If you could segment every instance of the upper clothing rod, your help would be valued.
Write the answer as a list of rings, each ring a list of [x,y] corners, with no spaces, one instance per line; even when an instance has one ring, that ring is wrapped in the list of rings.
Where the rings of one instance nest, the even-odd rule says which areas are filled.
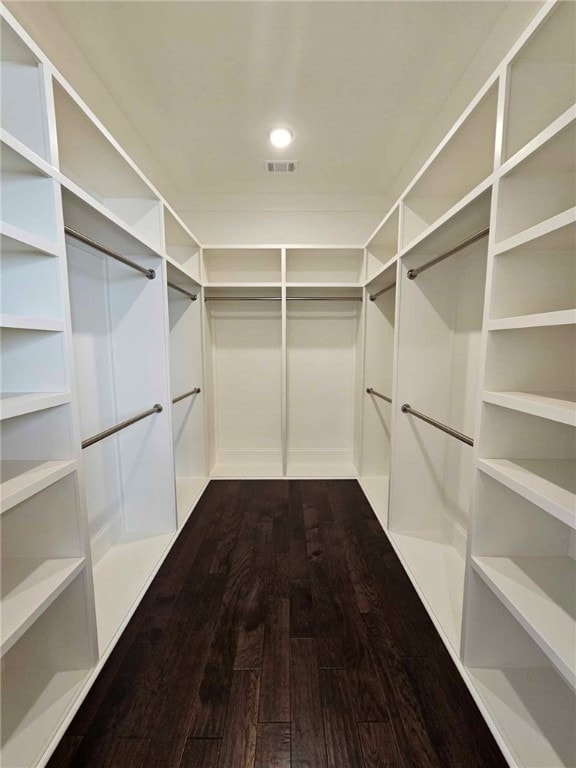
[[[112,258],[134,269],[144,275],[149,279],[153,279],[157,276],[155,270],[145,268],[101,244],[89,237],[65,225],[64,230],[66,234],[83,243],[90,246]]]
[[[163,409],[160,404],[155,404],[152,408],[126,420],[83,441],[81,445],[82,449],[84,449],[120,431],[155,413],[160,413]]]
[[[401,408],[401,412],[410,414],[420,419],[453,437],[471,446],[475,445],[473,439],[466,435],[422,413],[415,410],[408,404],[404,404]]]
[[[374,396],[384,400],[388,402],[388,403],[392,403],[392,399],[391,398],[376,391],[372,388],[370,387],[366,389],[367,393]]]
[[[392,283],[392,284],[388,286],[369,296],[370,301],[375,301],[377,297],[391,289],[395,287],[396,283]]]
[[[189,298],[193,301],[197,300],[197,294],[192,294],[187,291],[179,286],[167,280],[167,285],[174,290],[181,293]]]
[[[479,231],[462,241],[452,248],[419,268],[411,269],[407,272],[408,279],[413,280],[422,272],[439,263],[445,259],[457,253],[472,244],[485,237],[489,234],[490,228],[489,226]]]
[[[178,402],[201,392],[201,388],[197,387],[196,387],[191,390],[183,394],[172,399],[172,404],[174,404]]]
[[[206,296],[205,301],[211,300],[224,301],[282,301],[281,297],[233,296]],[[331,296],[324,297],[308,296],[303,297],[286,297],[286,301],[362,301],[362,297],[340,296],[335,297]]]

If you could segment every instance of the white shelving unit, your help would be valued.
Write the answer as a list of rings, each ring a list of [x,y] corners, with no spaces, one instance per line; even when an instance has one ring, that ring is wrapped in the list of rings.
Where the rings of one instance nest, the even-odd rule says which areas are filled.
[[[1,326],[2,534],[2,762],[8,768],[43,766],[85,696],[211,477],[357,477],[512,768],[574,768],[575,675],[576,383],[576,248],[574,2],[547,2],[364,246],[243,243],[205,248],[5,9],[1,8]],[[163,409],[82,451],[81,441],[159,403]],[[157,275],[153,280],[63,233],[66,226]],[[401,410],[405,404],[473,438],[472,448]],[[489,235],[412,278],[410,274],[488,226]],[[366,392],[367,387],[392,399],[392,404]],[[171,403],[195,387],[201,392]]]

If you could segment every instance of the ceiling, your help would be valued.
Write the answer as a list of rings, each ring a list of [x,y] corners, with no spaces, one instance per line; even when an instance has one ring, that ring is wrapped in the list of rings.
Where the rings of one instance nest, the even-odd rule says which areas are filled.
[[[496,31],[513,5],[514,20],[507,22],[512,42],[536,9],[519,11],[528,3],[466,0],[443,2],[124,2],[45,2],[76,44],[170,181],[181,208],[194,207],[194,200],[209,200],[228,208],[270,208],[270,200],[287,199],[291,210],[309,210],[312,196],[322,200],[320,207],[335,208],[327,197],[346,196],[345,208],[361,208],[371,196],[383,201],[487,38]],[[275,151],[267,141],[267,129],[279,124],[292,127],[296,139],[290,148]],[[264,162],[273,159],[297,160],[299,170],[292,176],[267,176]]]

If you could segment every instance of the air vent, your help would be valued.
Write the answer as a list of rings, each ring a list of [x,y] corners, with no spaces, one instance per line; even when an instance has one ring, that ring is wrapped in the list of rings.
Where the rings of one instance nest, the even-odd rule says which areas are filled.
[[[266,163],[267,173],[295,173],[296,171],[297,163],[288,161],[271,161]]]

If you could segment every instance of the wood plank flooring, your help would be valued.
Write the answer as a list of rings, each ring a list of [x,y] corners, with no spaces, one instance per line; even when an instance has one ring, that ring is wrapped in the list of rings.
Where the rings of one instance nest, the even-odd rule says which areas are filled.
[[[212,481],[49,763],[48,768],[506,768],[504,760],[356,481]]]

